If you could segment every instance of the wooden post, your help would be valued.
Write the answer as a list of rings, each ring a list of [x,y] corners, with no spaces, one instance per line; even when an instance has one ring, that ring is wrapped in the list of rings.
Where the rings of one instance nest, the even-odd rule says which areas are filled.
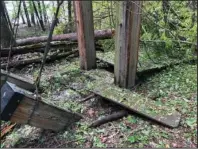
[[[74,1],[75,6],[75,10],[77,27],[78,43],[80,59],[80,65],[81,69],[88,70],[96,68],[96,54],[94,40],[94,30],[93,19],[92,2],[90,1]]]
[[[116,33],[115,48],[116,52],[115,61],[115,71],[114,69],[115,77],[115,84],[120,86],[121,87],[127,88],[131,87],[135,85],[135,81],[137,68],[138,56],[139,43],[140,29],[140,19],[141,6],[142,2],[140,1],[120,1],[117,10],[117,16],[118,16]]]

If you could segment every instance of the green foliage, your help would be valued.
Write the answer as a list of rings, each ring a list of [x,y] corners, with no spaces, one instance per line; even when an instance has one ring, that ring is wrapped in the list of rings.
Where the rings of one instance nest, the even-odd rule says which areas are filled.
[[[129,142],[131,143],[135,143],[137,139],[135,136],[130,136],[128,139]]]
[[[194,118],[188,118],[186,119],[186,123],[188,126],[192,128],[196,126],[197,125],[196,121],[197,122],[196,118],[192,117]]]
[[[64,34],[63,33],[65,29],[65,23],[59,23],[54,29],[54,35],[60,34]]]
[[[106,146],[106,144],[102,143],[99,137],[94,137],[93,140],[93,145],[94,147],[105,148]]]
[[[166,54],[170,57],[175,57],[180,58],[192,54],[193,49],[192,44],[188,44],[180,42],[184,37],[188,43],[196,43],[197,39],[197,23],[193,23],[197,21],[196,20],[197,12],[193,11],[187,4],[187,1],[183,1],[179,3],[175,1],[170,1],[169,3],[170,7],[167,11],[168,13],[163,12],[162,3],[162,1],[146,1],[148,2],[144,2],[143,9],[142,18],[142,24],[141,39],[144,40],[158,40],[165,41],[157,44],[150,45],[146,43],[147,47],[150,46],[155,50],[157,54],[156,56],[159,56],[159,54]],[[163,21],[166,14],[167,17],[167,22]],[[190,51],[187,49],[191,49]],[[184,51],[188,50],[188,52]],[[164,49],[166,50],[161,50]]]
[[[127,117],[127,121],[133,124],[133,123],[137,123],[137,119],[136,121],[135,117],[129,116]]]
[[[94,23],[94,27],[96,30],[100,29],[104,29],[115,28],[115,20],[116,12],[115,14],[116,9],[115,11],[116,2],[108,1],[93,1],[92,3],[93,9]]]
[[[169,95],[170,95],[174,92],[175,95],[179,95],[188,98],[193,94],[196,93],[197,88],[196,67],[197,66],[191,65],[182,65],[184,66],[178,65],[173,68],[169,68],[169,69],[164,71],[163,73],[153,77],[153,78],[148,79],[150,80],[146,86],[148,91],[151,91],[151,94],[154,93],[160,94],[156,96],[158,96],[163,97]]]

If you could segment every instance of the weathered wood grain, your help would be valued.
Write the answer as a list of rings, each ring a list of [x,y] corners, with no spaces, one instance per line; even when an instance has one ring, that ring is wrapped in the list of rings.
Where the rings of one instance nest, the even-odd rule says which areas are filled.
[[[87,73],[90,77],[95,79],[96,80],[88,83],[87,82],[87,86],[89,90],[99,96],[103,97],[103,98],[121,106],[128,110],[136,113],[154,121],[173,128],[178,126],[181,118],[181,114],[174,110],[174,107],[171,107],[162,103],[149,99],[127,89],[124,89],[114,85],[113,81],[114,79],[112,74],[108,72],[104,71],[99,74],[97,70],[92,70]]]
[[[140,1],[120,1],[117,10],[118,10],[117,14],[118,16],[116,32],[115,47],[116,52],[115,61],[115,71],[114,69],[115,77],[115,84],[125,88],[132,87],[135,85],[135,81],[137,68],[138,56],[139,43],[140,29],[140,18],[141,6],[142,2]]]
[[[79,49],[80,61],[80,65],[81,69],[87,70],[96,68],[96,54],[94,42],[94,32],[93,17],[92,2],[90,1],[74,1],[75,6],[75,10],[77,26],[78,45]]]
[[[42,101],[39,101],[37,106],[36,107],[32,117],[30,121],[29,120],[29,125],[30,125],[41,128],[55,130],[53,131],[58,131],[62,130],[66,127],[72,125],[73,125],[73,123],[81,119],[82,117],[81,115],[74,113],[71,111],[63,109],[58,108],[48,104]],[[24,98],[19,105],[13,114],[10,120],[12,122],[18,123],[21,124],[28,124],[28,119],[36,102],[35,99],[28,97],[24,97]]]
[[[8,81],[20,87],[33,92],[33,90],[34,92],[36,88],[32,80],[29,79],[29,80],[23,77],[23,78],[12,73],[8,73],[5,71],[1,69],[1,86],[6,82],[4,81]]]
[[[3,96],[1,96],[1,101],[3,104],[5,99],[10,101],[17,100],[17,104],[16,109],[12,112],[9,111],[13,110],[9,108],[13,105],[8,103],[6,103],[8,104],[3,106],[5,107],[1,113],[2,115],[3,113],[5,118],[7,114],[10,118],[5,120],[11,120],[9,121],[20,124],[28,124],[37,127],[45,129],[50,129],[55,131],[59,131],[64,129],[65,127],[73,125],[73,124],[78,121],[83,117],[79,114],[73,112],[67,109],[62,109],[51,105],[46,103],[41,100],[36,100],[36,98],[34,94],[33,93],[18,87],[11,83],[9,83],[11,87],[0,91]],[[15,93],[13,96],[9,97],[9,99],[5,98],[4,98],[10,91]],[[19,96],[20,94],[20,99],[14,96]]]

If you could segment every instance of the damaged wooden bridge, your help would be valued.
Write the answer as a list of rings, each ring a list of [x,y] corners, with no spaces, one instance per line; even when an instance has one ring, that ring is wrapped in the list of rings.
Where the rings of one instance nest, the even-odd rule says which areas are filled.
[[[137,66],[138,58],[140,27],[141,1],[137,1],[134,3],[130,3],[130,1],[122,1],[117,14],[119,18],[117,24],[118,24],[116,32],[115,59],[115,63],[114,74],[109,72],[96,69],[96,54],[94,40],[94,33],[92,9],[91,1],[74,1],[75,6],[77,29],[77,37],[79,50],[80,64],[79,69],[86,70],[91,70],[89,71],[85,71],[82,75],[89,76],[89,79],[85,80],[87,89],[95,94],[120,106],[129,111],[140,115],[146,118],[167,126],[173,128],[178,126],[181,118],[181,114],[174,110],[174,107],[170,107],[156,101],[149,99],[130,90],[130,88],[136,85]],[[28,81],[20,78],[12,74],[7,74],[2,70],[1,82],[4,85],[1,85],[1,120],[10,121],[22,124],[27,124],[46,129],[51,129],[57,131],[61,130],[79,120],[84,116],[67,109],[62,109],[48,104],[42,101],[37,99],[33,93],[35,86]]]
[[[47,104],[41,100],[36,100],[36,97],[34,93],[33,95],[33,91],[35,91],[35,85],[29,82],[32,82],[16,75],[11,73],[7,74],[5,71],[1,70],[1,120],[15,122],[13,123],[24,124],[29,124],[29,125],[45,129],[50,129],[55,131],[59,131],[62,130],[68,126],[69,126],[83,118],[80,114],[72,112],[71,110],[65,109],[61,109],[55,106]]]

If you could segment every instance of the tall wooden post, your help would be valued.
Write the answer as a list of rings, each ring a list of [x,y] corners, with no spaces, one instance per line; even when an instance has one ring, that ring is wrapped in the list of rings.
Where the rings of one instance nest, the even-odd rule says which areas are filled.
[[[94,32],[93,17],[92,2],[90,1],[74,1],[75,7],[75,11],[77,27],[78,43],[80,59],[80,65],[81,69],[83,69],[87,70],[92,69],[96,67],[96,54],[94,40]]]
[[[121,1],[118,6],[117,13],[118,18],[117,23],[116,35],[115,46],[116,53],[115,62],[115,71],[114,69],[115,77],[115,84],[120,86],[121,87],[127,88],[131,87],[135,85],[136,72],[137,68],[138,56],[139,43],[140,31],[140,22],[141,18],[140,17],[142,1]]]

